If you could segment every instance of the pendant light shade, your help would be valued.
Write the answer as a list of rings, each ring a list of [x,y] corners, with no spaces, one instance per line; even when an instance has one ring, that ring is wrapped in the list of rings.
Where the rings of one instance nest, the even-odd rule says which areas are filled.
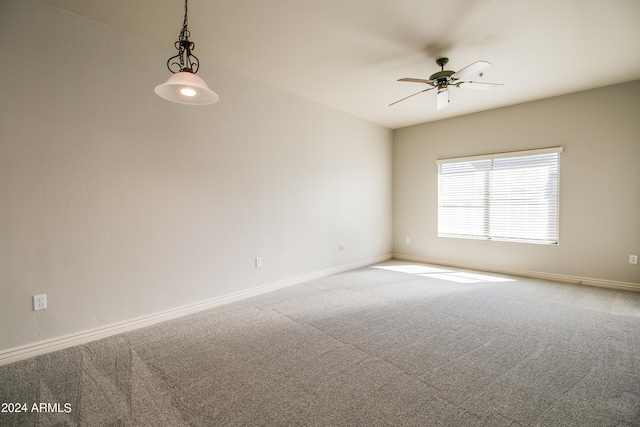
[[[216,103],[219,100],[219,96],[209,88],[203,80],[192,72],[184,70],[170,76],[166,82],[155,87],[155,93],[161,97],[170,101],[183,104],[194,105],[204,105]]]
[[[161,97],[170,101],[183,104],[194,105],[202,105],[213,104],[219,100],[219,96],[209,88],[205,82],[195,74],[199,68],[199,60],[192,52],[195,47],[195,43],[189,41],[190,33],[188,29],[188,5],[187,0],[185,0],[185,10],[183,26],[178,39],[175,43],[178,54],[168,59],[167,63],[167,67],[173,75],[164,83],[155,87],[154,92]]]

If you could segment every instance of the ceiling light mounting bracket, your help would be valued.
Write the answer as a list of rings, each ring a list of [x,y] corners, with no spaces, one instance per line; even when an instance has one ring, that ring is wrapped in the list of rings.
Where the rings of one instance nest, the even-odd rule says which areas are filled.
[[[440,66],[441,66],[441,70],[444,71],[444,66],[448,63],[449,59],[445,57],[444,57],[436,59],[436,63]]]

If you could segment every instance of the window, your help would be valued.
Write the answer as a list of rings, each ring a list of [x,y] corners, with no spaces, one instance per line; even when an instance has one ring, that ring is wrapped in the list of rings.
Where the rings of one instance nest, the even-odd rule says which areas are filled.
[[[452,159],[438,160],[438,236],[550,244],[558,244],[559,166],[559,157],[562,147]]]

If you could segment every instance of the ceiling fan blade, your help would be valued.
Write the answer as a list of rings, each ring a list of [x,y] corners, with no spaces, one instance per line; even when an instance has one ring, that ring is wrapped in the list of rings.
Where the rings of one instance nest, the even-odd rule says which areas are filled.
[[[449,93],[447,88],[442,88],[438,90],[437,97],[437,110],[440,110],[448,106],[449,100]]]
[[[436,87],[432,87],[425,89],[413,94],[401,99],[390,104],[387,106],[391,106],[400,102],[407,99],[419,94],[435,88]]]
[[[400,82],[412,82],[429,84],[433,83],[433,80],[422,79],[412,78],[404,78],[397,80]]]
[[[481,60],[476,62],[458,71],[451,76],[451,78],[460,79],[465,77],[476,73],[492,65],[490,62]]]
[[[493,83],[477,82],[469,81],[467,82],[460,82],[456,83],[457,87],[465,88],[469,88],[483,90],[494,90],[502,88],[505,85],[497,83]]]

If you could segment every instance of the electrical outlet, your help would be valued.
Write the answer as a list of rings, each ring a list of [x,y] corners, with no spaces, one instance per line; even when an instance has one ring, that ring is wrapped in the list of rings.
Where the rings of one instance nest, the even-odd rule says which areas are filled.
[[[256,257],[258,258],[255,258],[255,267],[258,268],[262,266],[262,261],[260,257]]]
[[[46,294],[40,294],[42,295],[37,295],[33,296],[33,309],[34,311],[46,309],[47,307],[47,303]]]
[[[345,249],[345,245],[344,244],[340,244],[339,247],[339,251],[343,251]]]
[[[410,244],[410,238],[408,237],[407,236],[405,240],[406,244]]]
[[[629,258],[629,264],[637,264],[638,262],[638,256],[636,255],[630,255]]]

